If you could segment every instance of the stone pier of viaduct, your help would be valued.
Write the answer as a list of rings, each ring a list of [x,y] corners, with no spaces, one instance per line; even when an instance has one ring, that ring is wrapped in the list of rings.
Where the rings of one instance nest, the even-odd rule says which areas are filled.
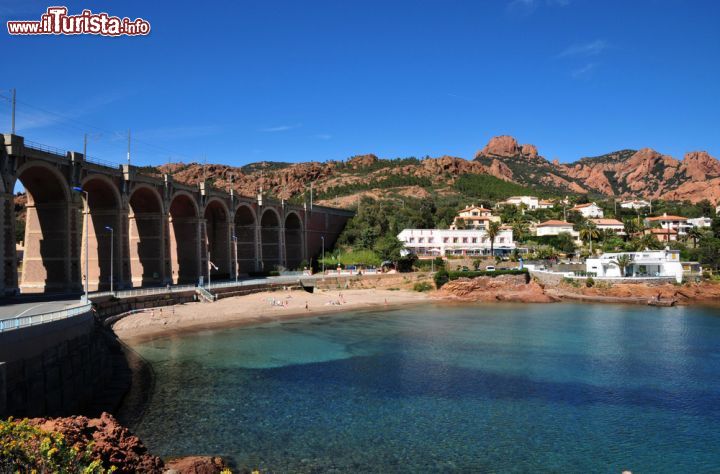
[[[123,164],[115,168],[85,160],[81,153],[56,150],[24,140],[20,135],[0,135],[0,209],[2,261],[0,268],[0,294],[73,292],[82,289],[87,274],[90,291],[109,289],[111,266],[116,288],[122,288],[196,282],[210,270],[212,279],[226,279],[253,272],[268,271],[281,267],[293,269],[320,256],[323,239],[327,249],[332,246],[353,212],[319,206],[291,205],[261,197],[249,198],[212,188],[207,182],[192,186],[174,182],[171,176],[150,174],[145,169]],[[18,272],[13,191],[18,180],[25,189],[28,197],[22,271]],[[86,239],[88,265],[84,264]],[[107,227],[114,229],[113,239]],[[85,206],[85,191],[89,201]]]

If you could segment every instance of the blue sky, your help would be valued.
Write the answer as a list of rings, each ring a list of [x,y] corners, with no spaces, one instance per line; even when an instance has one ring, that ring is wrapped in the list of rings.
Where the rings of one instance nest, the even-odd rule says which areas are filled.
[[[8,19],[36,20],[50,4],[29,0],[3,0],[0,6],[2,20],[0,94],[15,86],[18,91],[18,133],[28,139],[66,149],[82,150],[82,133],[90,132],[89,154],[120,163],[125,157],[125,130],[133,130],[135,164],[156,164],[168,161],[207,161],[239,165],[260,160],[293,161],[343,159],[355,154],[374,153],[383,157],[452,155],[470,158],[494,135],[511,134],[522,143],[534,143],[545,158],[570,161],[619,149],[650,147],[679,158],[690,150],[705,150],[720,158],[720,2],[671,0],[640,1],[542,0],[284,1],[270,0],[222,2],[170,2],[108,1],[68,2],[70,14],[85,8],[151,21],[152,31],[148,37],[111,38],[87,36],[9,37],[3,23]],[[0,100],[0,130],[9,131],[9,103]]]

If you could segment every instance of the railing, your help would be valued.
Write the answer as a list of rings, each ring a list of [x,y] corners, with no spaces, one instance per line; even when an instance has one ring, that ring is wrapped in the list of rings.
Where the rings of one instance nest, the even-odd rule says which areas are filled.
[[[209,302],[212,302],[216,300],[216,296],[206,289],[207,288],[201,287],[196,287],[196,291],[198,295],[204,299]]]
[[[92,310],[92,304],[83,304],[83,305],[58,311],[32,315],[15,317],[10,319],[0,320],[0,333],[55,321],[85,314]]]
[[[84,158],[86,162],[106,167],[116,169],[120,167],[119,163],[91,156],[88,156]]]
[[[62,156],[62,157],[66,157],[66,151],[59,148],[46,145],[40,143],[27,140],[24,140],[24,146],[32,149]]]
[[[195,289],[195,285],[174,285],[176,286],[164,287],[138,288],[139,289],[124,290],[112,292],[108,291],[89,293],[89,299],[105,296],[114,296],[118,298],[127,297],[151,295],[157,294],[172,293],[188,291],[192,291]]]

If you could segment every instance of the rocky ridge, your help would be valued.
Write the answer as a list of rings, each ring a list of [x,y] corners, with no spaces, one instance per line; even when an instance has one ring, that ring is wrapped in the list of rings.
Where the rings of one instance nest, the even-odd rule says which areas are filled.
[[[261,188],[266,193],[282,199],[299,198],[308,192],[308,183],[313,183],[316,197],[326,191],[339,197],[355,193],[353,186],[375,183],[374,189],[388,190],[383,182],[394,175],[426,179],[435,190],[449,189],[459,176],[467,174],[487,174],[503,180],[559,194],[566,193],[584,194],[591,193],[609,196],[698,201],[707,199],[714,203],[720,201],[720,162],[705,151],[688,152],[682,161],[648,148],[637,150],[622,150],[595,157],[582,158],[572,163],[551,162],[542,156],[535,145],[518,143],[515,138],[506,135],[494,137],[470,160],[452,156],[442,156],[433,158],[386,160],[372,154],[356,155],[344,161],[336,161],[275,164],[264,162],[238,167],[217,164],[173,163],[160,166],[154,171],[158,174],[169,173],[179,182],[196,185],[206,176],[216,188],[230,190],[245,196],[255,196]],[[407,183],[407,187],[418,183]]]

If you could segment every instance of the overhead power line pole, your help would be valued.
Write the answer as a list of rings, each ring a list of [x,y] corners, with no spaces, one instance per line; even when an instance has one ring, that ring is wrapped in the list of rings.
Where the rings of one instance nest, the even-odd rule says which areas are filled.
[[[11,133],[14,135],[16,131],[16,90],[14,87],[12,90],[12,99],[11,104],[12,102],[11,111]]]

